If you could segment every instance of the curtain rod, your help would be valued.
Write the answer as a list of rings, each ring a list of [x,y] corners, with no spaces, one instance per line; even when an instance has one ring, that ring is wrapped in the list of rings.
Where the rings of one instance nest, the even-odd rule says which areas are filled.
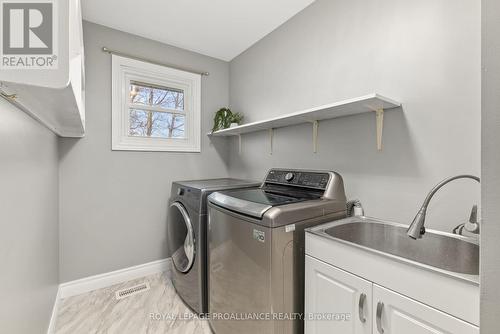
[[[158,62],[140,57],[128,54],[113,50],[106,48],[108,47],[104,47],[103,46],[102,51],[106,53],[113,54],[124,57],[141,61],[143,61],[157,65],[164,66],[184,71],[202,75],[203,76],[209,76],[209,72],[203,72],[187,68],[184,68],[169,64],[163,63]]]

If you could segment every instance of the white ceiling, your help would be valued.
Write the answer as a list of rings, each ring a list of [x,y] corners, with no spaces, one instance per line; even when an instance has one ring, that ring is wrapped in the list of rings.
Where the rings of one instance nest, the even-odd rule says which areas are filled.
[[[186,49],[224,60],[229,61],[313,2],[315,0],[82,0],[82,7],[84,19],[96,23]]]

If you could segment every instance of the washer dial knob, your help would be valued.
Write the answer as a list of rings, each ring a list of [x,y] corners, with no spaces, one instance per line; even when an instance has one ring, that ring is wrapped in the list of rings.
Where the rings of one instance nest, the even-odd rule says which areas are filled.
[[[289,182],[292,181],[295,175],[292,173],[290,172],[285,175],[285,180]]]

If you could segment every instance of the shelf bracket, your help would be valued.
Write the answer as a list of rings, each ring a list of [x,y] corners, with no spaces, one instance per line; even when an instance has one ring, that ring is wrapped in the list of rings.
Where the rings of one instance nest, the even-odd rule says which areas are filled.
[[[374,112],[376,112],[376,128],[377,144],[377,148],[379,151],[382,150],[382,143],[383,127],[384,113],[384,109],[378,109]]]
[[[4,99],[11,100],[16,100],[18,98],[17,94],[13,93],[15,94],[8,94],[4,92],[4,91],[0,89],[0,96],[4,98]]]
[[[270,148],[269,154],[272,155],[273,153],[273,143],[274,129],[272,128],[268,130],[269,132],[269,143],[270,145],[269,150]]]
[[[241,134],[236,135],[238,136],[238,151],[240,155],[242,151],[242,147]]]
[[[316,120],[312,122],[313,128],[312,127],[313,143],[313,153],[317,153],[318,144],[317,140],[318,134],[318,128],[319,122]]]

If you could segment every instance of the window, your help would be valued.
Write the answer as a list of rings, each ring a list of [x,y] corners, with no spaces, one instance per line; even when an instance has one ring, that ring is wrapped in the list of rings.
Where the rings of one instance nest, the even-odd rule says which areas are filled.
[[[201,76],[196,74],[114,55],[112,55],[112,150],[173,151],[200,152],[201,133],[200,96]]]

